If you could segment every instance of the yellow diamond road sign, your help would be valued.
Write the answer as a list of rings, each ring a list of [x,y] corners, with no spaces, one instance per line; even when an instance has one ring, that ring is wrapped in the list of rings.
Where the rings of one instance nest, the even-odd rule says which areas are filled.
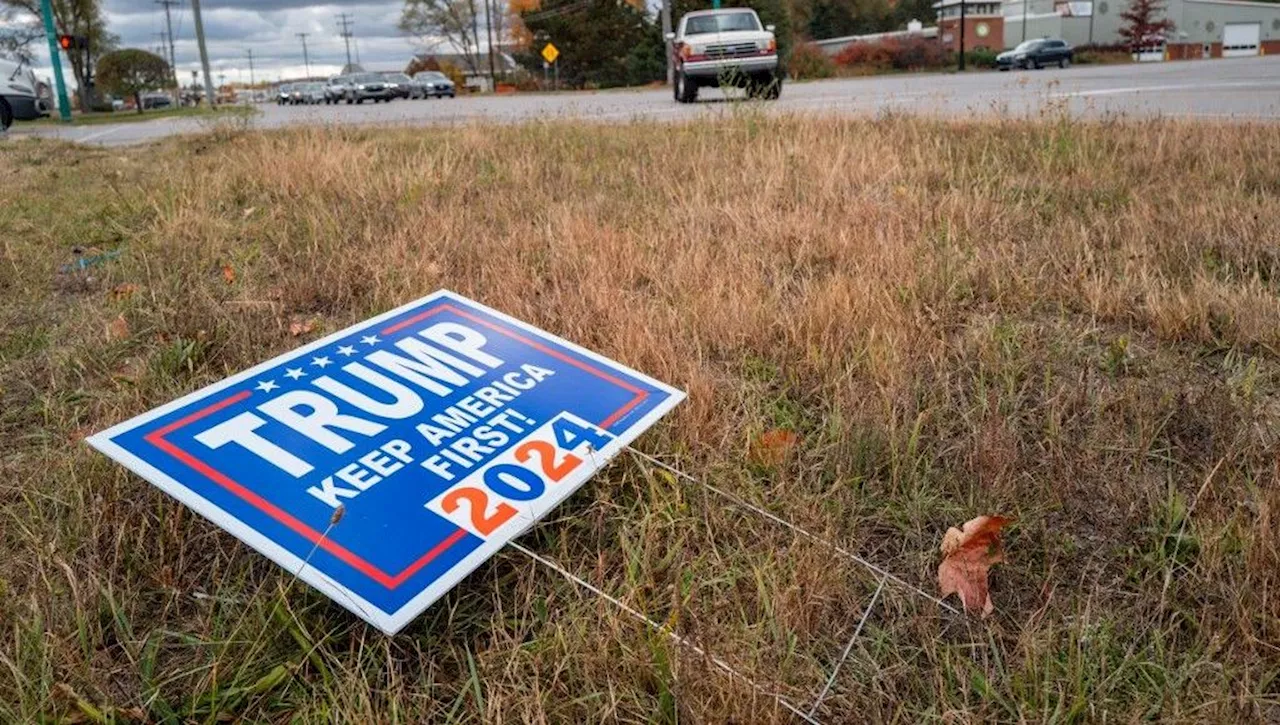
[[[553,44],[549,43],[542,49],[541,53],[542,57],[549,63],[554,63],[560,54],[559,51]]]

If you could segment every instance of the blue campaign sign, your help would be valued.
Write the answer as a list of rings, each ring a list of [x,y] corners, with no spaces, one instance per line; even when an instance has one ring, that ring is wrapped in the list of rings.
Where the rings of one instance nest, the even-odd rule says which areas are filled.
[[[172,495],[387,633],[395,633],[505,544],[571,494],[613,456],[684,398],[683,392],[454,293],[441,291],[281,356],[91,437],[88,443]]]

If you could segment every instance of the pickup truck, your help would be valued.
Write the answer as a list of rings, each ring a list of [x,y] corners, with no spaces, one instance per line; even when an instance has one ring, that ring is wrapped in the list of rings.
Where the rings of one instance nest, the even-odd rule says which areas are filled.
[[[782,75],[778,69],[777,44],[772,25],[762,26],[756,13],[747,7],[690,12],[680,19],[677,32],[668,34],[667,39],[673,41],[675,76],[673,88],[676,102],[687,103],[695,102],[701,86],[735,86],[745,88],[750,96],[776,100],[781,93]]]

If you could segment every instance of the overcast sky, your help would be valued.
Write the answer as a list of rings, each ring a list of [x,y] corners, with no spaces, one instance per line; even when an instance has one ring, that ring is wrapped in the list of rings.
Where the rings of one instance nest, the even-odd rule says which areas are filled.
[[[226,82],[249,81],[248,49],[253,51],[255,81],[305,76],[301,39],[295,34],[305,32],[312,76],[336,74],[345,62],[346,53],[336,16],[345,12],[353,18],[351,56],[369,70],[402,70],[419,45],[417,41],[402,34],[396,27],[403,0],[350,0],[326,5],[302,0],[201,0],[202,14],[215,85],[223,74]],[[121,37],[121,47],[159,48],[165,27],[164,9],[152,0],[102,0],[110,30]],[[177,66],[184,85],[191,82],[190,71],[199,69],[199,57],[189,0],[171,7]],[[46,43],[41,42],[37,75],[51,77]],[[69,85],[72,81],[69,65],[63,63]]]

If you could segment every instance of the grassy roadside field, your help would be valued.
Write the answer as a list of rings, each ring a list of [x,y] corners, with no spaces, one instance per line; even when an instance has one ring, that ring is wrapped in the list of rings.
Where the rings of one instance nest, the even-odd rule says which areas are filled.
[[[385,637],[83,444],[84,436],[333,330],[446,286],[687,389],[689,397],[638,446],[836,541],[932,592],[942,532],[978,514],[1012,515],[1007,562],[994,570],[992,618],[953,615],[899,587],[888,586],[820,711],[825,722],[1137,721],[1275,722],[1280,714],[1280,139],[1272,126],[1137,122],[777,119],[746,110],[724,121],[686,125],[561,124],[400,130],[338,129],[264,133],[230,129],[141,149],[87,149],[30,140],[0,150],[0,543],[0,721],[736,722],[793,721],[772,702],[511,550],[496,557],[394,639]],[[521,541],[802,705],[815,697],[870,600],[877,578],[803,539],[624,455]],[[751,463],[751,441],[776,427],[798,432],[801,443],[781,466]],[[120,256],[82,271],[60,271],[76,248]],[[315,322],[313,331],[294,337],[293,322]]]

